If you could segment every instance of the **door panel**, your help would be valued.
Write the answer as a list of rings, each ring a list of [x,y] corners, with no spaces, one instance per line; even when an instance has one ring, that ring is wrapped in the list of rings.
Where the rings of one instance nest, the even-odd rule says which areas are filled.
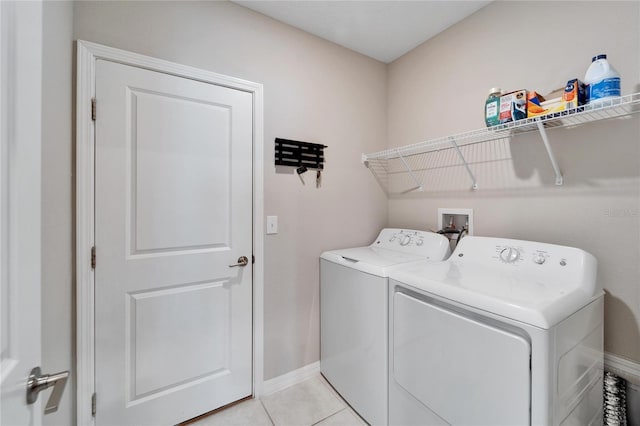
[[[173,289],[128,294],[127,307],[127,321],[130,325],[129,330],[131,334],[127,351],[130,362],[130,385],[132,401],[208,376],[230,374],[229,363],[229,335],[226,331],[229,327],[230,292],[225,290],[223,281],[202,284],[183,286]],[[153,374],[160,371],[164,374]]]
[[[160,93],[148,93],[130,90],[128,94],[131,107],[131,137],[132,179],[130,183],[132,210],[132,255],[147,252],[163,252],[205,247],[229,248],[230,202],[231,106],[206,103],[196,99],[177,98]],[[157,122],[157,117],[163,117],[162,123]]]
[[[252,265],[230,268],[240,256],[252,256],[252,97],[250,93],[98,59],[96,66],[96,292],[96,360],[97,424],[176,424],[252,394]]]
[[[41,364],[41,173],[42,47],[42,5],[41,1],[25,2],[0,1],[0,323],[0,395],[0,425],[38,425],[42,423],[42,399],[48,397],[49,391],[43,392],[34,404],[28,406],[26,400],[27,380],[32,368]]]
[[[403,293],[395,292],[393,298],[393,362],[391,378],[429,412],[434,413],[449,424],[460,425],[530,425],[530,343],[524,338],[478,320],[467,317]]]

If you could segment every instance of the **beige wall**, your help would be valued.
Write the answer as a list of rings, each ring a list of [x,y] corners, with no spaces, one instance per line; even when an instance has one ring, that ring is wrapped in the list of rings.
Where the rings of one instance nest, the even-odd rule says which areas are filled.
[[[227,2],[181,2],[45,2],[44,26],[43,127],[43,301],[43,367],[46,371],[73,370],[75,363],[75,290],[73,271],[74,230],[73,151],[73,40],[82,39],[165,59],[264,84],[265,196],[265,215],[279,215],[279,234],[265,236],[265,379],[275,377],[319,360],[318,256],[326,249],[369,243],[388,220],[385,196],[360,163],[361,153],[384,148],[386,132],[386,68],[383,64]],[[272,144],[276,137],[313,141],[328,145],[321,189],[315,188],[315,174],[307,172],[305,185],[289,170],[275,170]],[[75,384],[72,376],[59,411],[42,419],[47,426],[75,424]]]
[[[565,178],[565,185],[557,188],[541,140],[537,134],[519,136],[512,140],[473,146],[465,149],[477,174],[479,189],[473,193],[469,190],[471,183],[461,167],[439,169],[426,184],[427,192],[391,197],[389,204],[390,226],[437,228],[437,207],[474,208],[475,235],[510,237],[580,247],[594,254],[599,260],[598,278],[607,292],[605,307],[605,350],[639,363],[640,359],[640,145],[640,118],[636,118],[586,125],[579,128],[548,131],[549,136]],[[640,91],[640,32],[638,2],[495,2],[395,61],[388,68],[388,145],[397,146],[484,127],[482,106],[491,87],[513,90],[524,88],[545,93],[562,86],[570,78],[583,77],[593,54],[607,53],[612,64],[621,73],[623,94]],[[430,157],[431,167],[455,160],[448,154]]]
[[[592,54],[606,52],[623,77],[623,92],[640,91],[639,3],[496,2],[387,66],[227,2],[76,2],[45,2],[45,59],[43,127],[43,299],[52,301],[43,308],[43,366],[46,372],[74,367],[73,207],[71,39],[84,39],[265,84],[265,215],[279,215],[280,234],[265,236],[265,380],[318,360],[318,255],[326,249],[367,244],[383,225],[435,229],[437,207],[473,207],[476,234],[546,241],[585,248],[599,258],[599,278],[607,290],[606,317],[606,350],[640,362],[640,223],[640,161],[638,142],[639,118],[548,132],[565,177],[565,187],[556,187],[540,141],[535,135],[520,136],[510,143],[503,141],[467,152],[475,159],[480,189],[472,193],[463,170],[450,168],[440,170],[427,193],[391,197],[388,203],[369,172],[360,163],[360,154],[399,145],[482,127],[482,106],[489,88],[499,85],[505,89],[530,88],[544,93],[563,84],[569,78],[584,75]],[[295,175],[274,169],[273,141],[275,136],[314,141],[329,145],[322,189],[316,189],[310,172],[303,186]],[[73,424],[75,393],[70,385],[59,413],[43,417],[46,424]],[[584,28],[585,23],[599,21],[595,30]],[[565,36],[556,44],[557,33]]]
[[[386,141],[386,68],[383,64],[228,2],[76,2],[74,12],[74,39],[81,39],[177,62],[264,84],[265,198],[265,215],[279,215],[279,234],[265,236],[265,380],[319,360],[318,259],[321,252],[334,247],[360,245],[370,242],[387,220],[387,208],[385,196],[360,163],[361,153],[384,148]],[[315,187],[315,172],[307,172],[304,186],[291,168],[275,171],[273,149],[275,137],[323,143],[328,146],[321,188]]]
[[[45,425],[71,425],[75,416],[75,359],[74,310],[73,261],[74,234],[73,225],[73,175],[72,142],[73,102],[72,98],[73,58],[72,30],[73,26],[73,4],[69,2],[43,2],[43,55],[42,164],[42,362],[42,370],[48,374],[69,369],[72,373],[58,411],[42,418]]]

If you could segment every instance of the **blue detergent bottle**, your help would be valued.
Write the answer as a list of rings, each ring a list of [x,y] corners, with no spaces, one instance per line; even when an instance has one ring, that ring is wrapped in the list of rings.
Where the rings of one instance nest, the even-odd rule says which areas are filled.
[[[600,54],[592,57],[592,62],[587,71],[585,77],[584,82],[587,86],[586,94],[588,104],[593,104],[619,97],[621,95],[620,82],[620,75],[610,64],[607,60],[607,54]]]

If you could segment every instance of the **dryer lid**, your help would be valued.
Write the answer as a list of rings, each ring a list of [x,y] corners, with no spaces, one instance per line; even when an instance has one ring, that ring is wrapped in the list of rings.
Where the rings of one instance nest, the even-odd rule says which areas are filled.
[[[595,283],[597,263],[594,257],[585,251],[574,248],[525,241],[479,237],[467,237],[462,240],[448,261],[416,265],[391,273],[390,278],[402,283],[437,296],[545,329],[550,328],[601,295],[603,290]]]

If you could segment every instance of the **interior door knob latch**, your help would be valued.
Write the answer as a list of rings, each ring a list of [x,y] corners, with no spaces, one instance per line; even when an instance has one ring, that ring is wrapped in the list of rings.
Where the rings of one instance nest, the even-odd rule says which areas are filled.
[[[41,374],[41,370],[40,367],[34,367],[31,372],[27,382],[27,389],[26,394],[27,404],[31,404],[35,403],[41,390],[54,386],[54,388],[45,407],[44,413],[47,414],[57,411],[69,375],[69,371],[66,371],[54,374]]]
[[[237,262],[238,263],[229,265],[229,267],[233,267],[246,266],[248,263],[248,259],[246,256],[242,256],[240,257],[239,257]]]

